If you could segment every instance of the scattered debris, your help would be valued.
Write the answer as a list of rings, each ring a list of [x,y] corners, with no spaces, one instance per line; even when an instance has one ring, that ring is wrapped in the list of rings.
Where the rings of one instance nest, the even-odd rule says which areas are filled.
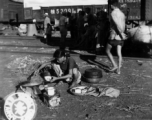
[[[48,108],[53,109],[55,107],[59,106],[61,104],[61,100],[59,96],[53,96],[49,101],[49,105],[50,107]]]
[[[103,91],[102,95],[110,97],[117,98],[120,94],[120,90],[110,87],[111,88],[108,88],[104,91]]]
[[[150,115],[152,106],[151,103],[152,96],[150,91],[146,91],[145,87],[146,85],[150,83],[149,81],[151,80],[152,76],[150,76],[149,71],[147,74],[147,69],[143,72],[142,68],[144,68],[147,64],[147,63],[143,65],[143,61],[138,60],[132,64],[129,64],[134,61],[128,60],[129,61],[124,61],[125,64],[122,68],[122,74],[119,76],[115,74],[105,74],[106,77],[105,77],[103,82],[98,84],[91,84],[96,86],[94,87],[90,87],[86,86],[80,90],[77,86],[78,89],[74,89],[74,94],[79,96],[72,96],[72,100],[70,94],[63,94],[63,99],[62,99],[65,104],[61,104],[61,103],[61,98],[57,96],[52,97],[49,101],[50,109],[54,112],[56,107],[58,108],[57,106],[61,105],[60,110],[58,109],[58,112],[68,109],[64,115],[65,115],[67,119],[70,117],[71,111],[69,111],[73,108],[69,108],[72,104],[74,107],[81,106],[82,110],[80,109],[75,108],[76,111],[72,111],[72,112],[76,112],[80,110],[76,115],[79,114],[79,118],[82,119],[90,119],[94,117],[95,117],[94,113],[92,112],[96,111],[97,112],[96,116],[98,116],[100,116],[100,118],[107,119],[111,117],[115,117],[115,119],[118,117],[123,119],[127,118],[131,119],[135,116],[140,119],[146,115]],[[15,69],[18,70],[22,70],[22,68],[25,74],[25,70],[30,68],[29,66],[34,64],[38,62],[39,63],[40,63],[46,60],[48,58],[46,58],[42,60],[38,60],[31,58],[29,55],[26,59],[25,57],[12,61],[12,64],[9,64],[8,68],[13,70],[14,68],[13,64],[16,64]],[[87,62],[78,62],[78,67],[79,65],[80,69],[84,69],[88,67],[96,67],[98,66],[88,64]],[[102,61],[108,65],[109,65],[109,61],[108,63],[103,57]],[[91,106],[92,104],[96,105],[95,109]],[[31,64],[27,64],[24,60],[29,62],[30,63],[31,61]],[[115,111],[117,114],[120,110],[121,111],[119,115],[115,114]],[[106,97],[97,98],[101,96],[99,94],[102,96],[108,96]],[[142,94],[140,98],[138,98],[139,94]],[[146,84],[145,86],[141,86],[144,84],[142,83]],[[50,114],[50,119],[51,117],[53,120],[53,118]],[[29,56],[32,60],[28,59]],[[54,119],[56,119],[57,118],[55,115]],[[128,73],[124,73],[126,70]],[[128,66],[124,66],[126,65],[126,62]],[[145,91],[147,92],[145,96]],[[90,97],[90,96],[94,96],[95,97]],[[146,103],[147,104],[142,104],[142,103]],[[148,63],[148,65],[152,65],[150,64]],[[121,94],[120,96],[120,92],[121,90]],[[87,112],[90,110],[91,112]],[[144,97],[147,96],[147,98]],[[74,102],[75,106],[73,104]],[[63,84],[62,87],[64,86]],[[117,88],[119,89],[114,89]],[[73,102],[68,102],[71,101]],[[150,105],[145,105],[148,104]],[[49,115],[48,118],[49,120]]]
[[[85,95],[89,95],[97,97],[106,96],[116,98],[120,95],[120,90],[110,87],[104,88],[91,87],[85,86],[78,86],[70,89],[71,93],[73,93],[75,95],[81,95],[81,96]]]
[[[139,66],[143,65],[143,61],[137,60],[138,65],[141,65]]]
[[[6,67],[12,71],[19,74],[27,74],[31,73],[31,70],[32,72],[35,68],[36,67],[42,63],[46,62],[48,59],[47,58],[41,59],[42,60],[32,58],[29,54],[28,56],[22,57],[17,58],[10,63],[9,64],[8,63]]]

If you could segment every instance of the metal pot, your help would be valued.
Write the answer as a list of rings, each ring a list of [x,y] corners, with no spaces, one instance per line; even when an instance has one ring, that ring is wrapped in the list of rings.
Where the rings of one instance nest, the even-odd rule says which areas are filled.
[[[93,83],[97,83],[102,79],[100,78],[86,78],[84,75],[83,77],[86,82]]]
[[[85,72],[83,76],[83,77],[86,82],[93,83],[97,83],[101,80],[102,76],[102,71],[100,69],[93,68],[85,70]]]

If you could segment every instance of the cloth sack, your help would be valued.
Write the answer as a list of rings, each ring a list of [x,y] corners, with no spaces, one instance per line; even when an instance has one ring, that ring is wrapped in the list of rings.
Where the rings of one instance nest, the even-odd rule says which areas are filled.
[[[27,31],[27,25],[25,24],[20,24],[19,29],[18,27],[18,31],[22,33],[26,33]]]
[[[151,26],[143,25],[141,26],[140,26],[133,28],[128,31],[128,37],[132,38],[133,41],[136,41],[144,43],[152,43],[152,27]]]
[[[117,98],[120,94],[120,90],[110,87],[105,89],[101,92],[100,96],[105,96]]]

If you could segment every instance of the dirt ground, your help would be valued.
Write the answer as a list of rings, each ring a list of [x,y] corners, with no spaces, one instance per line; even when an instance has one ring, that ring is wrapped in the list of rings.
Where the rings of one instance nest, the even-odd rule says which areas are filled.
[[[123,66],[121,72],[121,76],[114,73],[109,73],[103,70],[103,66],[110,66],[110,63],[107,58],[103,57],[98,57],[94,59],[99,66],[103,73],[103,77],[98,84],[90,84],[83,82],[84,85],[94,86],[103,88],[108,87],[118,88],[121,92],[120,96],[117,98],[104,97],[84,96],[78,96],[72,95],[67,92],[69,86],[65,83],[58,85],[57,88],[61,96],[61,104],[53,109],[50,109],[41,104],[37,100],[38,109],[37,114],[34,120],[151,120],[152,118],[152,61],[142,60],[138,60],[124,59]],[[28,71],[30,65],[25,67],[18,67],[20,64],[19,60],[24,60],[25,65],[27,61],[33,63],[37,61],[47,61],[51,56],[39,55],[20,54],[14,53],[0,53],[0,104],[0,111],[1,109],[0,115],[2,120],[6,120],[3,114],[3,108],[4,98],[10,93],[15,90],[15,85],[20,81],[25,80],[28,75],[27,69]],[[85,69],[89,68],[96,67],[95,65],[88,62],[88,56],[82,55],[80,56],[73,56],[79,66],[82,73],[83,73]]]
[[[50,109],[45,106],[36,100],[38,108],[37,114],[34,120],[151,120],[152,118],[152,61],[150,58],[149,60],[127,59],[124,58],[123,66],[121,72],[121,76],[114,73],[110,73],[106,72],[103,68],[111,65],[107,58],[100,56],[101,57],[96,57],[94,63],[102,70],[103,76],[102,80],[97,84],[90,84],[83,82],[83,85],[93,86],[101,88],[112,87],[120,90],[120,96],[117,98],[104,97],[84,96],[76,96],[71,94],[67,92],[69,86],[65,83],[59,85],[55,88],[59,91],[61,98],[61,104],[57,107]],[[30,65],[36,62],[46,61],[50,59],[51,55],[38,55],[24,53],[24,51],[29,52],[38,53],[36,52],[46,53],[50,53],[54,52],[54,49],[46,48],[40,47],[36,48],[32,47],[24,47],[27,46],[41,46],[41,44],[36,41],[23,41],[15,39],[13,40],[0,39],[0,92],[0,120],[7,120],[4,116],[3,109],[4,101],[5,97],[13,91],[15,91],[15,87],[19,81],[24,81],[28,77],[28,73],[31,68]],[[78,56],[73,56],[79,66],[82,73],[88,68],[96,67],[95,65],[90,63],[88,56],[84,55]],[[16,35],[16,31],[10,31],[10,35]],[[7,33],[8,31],[4,31]],[[16,51],[17,53],[13,53]]]

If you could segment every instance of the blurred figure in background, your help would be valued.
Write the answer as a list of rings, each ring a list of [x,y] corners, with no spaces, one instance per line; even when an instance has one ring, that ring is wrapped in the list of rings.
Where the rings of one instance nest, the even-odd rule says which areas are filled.
[[[72,14],[70,12],[67,12],[67,17],[68,17],[68,24],[67,27],[70,32],[71,38],[73,41],[76,41],[76,38],[77,38],[77,14]],[[74,42],[74,43],[76,43]]]
[[[59,21],[60,33],[61,34],[60,45],[59,44],[60,49],[63,49],[61,50],[65,49],[66,45],[65,47],[66,43],[67,29],[67,24],[68,20],[66,16],[66,12],[63,12],[61,16]]]
[[[97,39],[96,48],[96,52],[97,54],[101,54],[102,51],[103,53],[104,48],[106,45],[106,40],[108,36],[109,30],[109,22],[107,12],[106,12],[102,10],[98,12],[97,13],[97,27],[96,25],[97,31],[97,37],[96,35]]]
[[[79,11],[79,15],[77,21],[77,25],[78,35],[77,40],[77,44],[81,43],[82,39],[82,36],[85,32],[84,24],[84,20],[85,12],[83,11]]]
[[[85,8],[86,17],[86,21],[84,22],[87,22],[83,25],[86,27],[86,31],[84,35],[82,37],[82,41],[86,42],[84,44],[84,48],[88,50],[95,50],[95,42],[96,44],[95,39],[95,26],[96,22],[95,17],[91,12],[91,9],[89,8]]]
[[[43,25],[39,24],[36,19],[33,19],[33,23],[35,24],[37,31],[39,34],[43,34],[44,28],[43,30]]]
[[[70,22],[71,22],[71,30],[70,33],[71,31],[71,36],[72,40],[74,40],[75,41],[77,37],[77,13],[73,13],[75,14],[72,14],[72,18]]]
[[[48,13],[45,13],[44,16],[45,17],[44,22],[44,34],[46,34],[46,32],[48,24],[52,24],[50,22],[50,18],[48,17]]]
[[[53,43],[51,43],[52,33],[52,25],[48,23],[47,25],[46,34],[46,43],[50,45]]]

